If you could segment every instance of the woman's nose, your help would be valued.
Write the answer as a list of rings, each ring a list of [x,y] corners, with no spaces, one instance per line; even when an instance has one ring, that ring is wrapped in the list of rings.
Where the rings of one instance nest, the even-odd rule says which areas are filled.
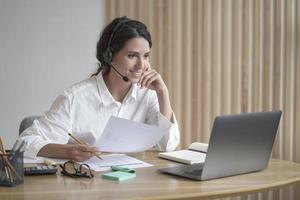
[[[143,68],[145,63],[144,64],[145,60],[144,62],[143,58],[139,58],[137,61],[136,67],[137,66],[139,68]]]

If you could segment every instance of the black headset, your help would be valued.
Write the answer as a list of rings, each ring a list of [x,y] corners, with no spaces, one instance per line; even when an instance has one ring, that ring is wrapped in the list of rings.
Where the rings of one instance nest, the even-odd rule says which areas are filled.
[[[113,38],[120,27],[127,22],[131,20],[125,16],[126,17],[122,17],[120,21],[116,24],[109,38],[106,50],[102,53],[104,61],[108,64],[111,65],[111,64],[113,57],[113,52],[111,47],[111,43]]]

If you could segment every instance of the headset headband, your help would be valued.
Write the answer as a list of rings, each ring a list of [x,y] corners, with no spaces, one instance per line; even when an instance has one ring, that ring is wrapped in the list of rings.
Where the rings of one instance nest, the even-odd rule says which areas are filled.
[[[122,25],[127,22],[131,20],[130,19],[126,17],[123,17],[114,28],[109,38],[108,44],[107,45],[107,49],[111,49],[111,44],[112,40],[114,37],[119,28]]]

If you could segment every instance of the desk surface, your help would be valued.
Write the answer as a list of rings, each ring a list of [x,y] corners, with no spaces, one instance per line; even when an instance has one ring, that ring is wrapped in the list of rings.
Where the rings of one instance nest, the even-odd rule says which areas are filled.
[[[202,197],[204,198],[237,195],[245,193],[265,190],[275,188],[289,184],[300,182],[300,164],[279,160],[271,160],[267,169],[260,172],[241,175],[213,180],[200,182],[159,173],[157,169],[164,167],[175,166],[177,163],[161,159],[157,157],[157,152],[148,152],[135,155],[137,158],[155,165],[154,167],[136,169],[137,177],[129,181],[120,183],[113,181],[105,180],[101,178],[101,173],[97,173],[94,179],[75,179],[59,175],[52,175],[25,177],[24,184],[18,186],[13,188],[5,187],[0,187],[0,199],[31,199],[29,200],[41,199],[45,200],[50,199],[144,199],[190,199]]]

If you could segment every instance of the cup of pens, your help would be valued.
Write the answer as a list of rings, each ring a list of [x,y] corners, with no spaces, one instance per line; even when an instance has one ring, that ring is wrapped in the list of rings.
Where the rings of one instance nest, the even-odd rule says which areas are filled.
[[[3,186],[10,186],[12,187],[17,185],[23,183],[24,172],[23,171],[23,152],[15,152],[7,151],[6,153],[2,153],[0,157],[0,185]]]
[[[16,150],[11,150],[5,151],[5,148],[0,148],[0,186],[6,186],[13,187],[23,183],[24,179],[23,160],[23,153],[20,149]],[[4,145],[0,145],[0,147],[3,146]]]

